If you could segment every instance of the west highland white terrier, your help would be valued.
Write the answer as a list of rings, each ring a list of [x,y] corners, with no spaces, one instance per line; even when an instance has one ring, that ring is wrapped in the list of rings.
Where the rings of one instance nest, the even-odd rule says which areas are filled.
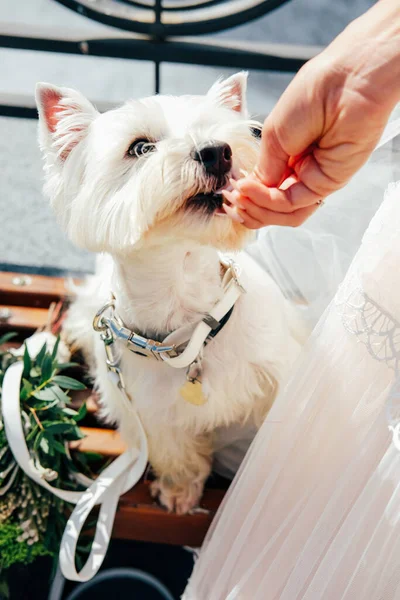
[[[81,346],[93,374],[105,416],[117,424],[126,443],[134,446],[138,442],[134,423],[117,387],[109,378],[103,341],[92,327],[94,314],[114,297],[111,305],[120,365],[126,389],[147,433],[150,461],[156,477],[151,490],[168,509],[184,514],[198,504],[211,467],[215,432],[218,427],[264,419],[301,346],[304,329],[272,279],[246,253],[235,253],[236,267],[229,269],[231,281],[240,272],[240,284],[245,290],[220,320],[212,316],[214,308],[226,300],[226,269],[221,262],[221,251],[238,251],[248,243],[251,232],[223,212],[221,190],[229,187],[229,178],[237,179],[253,169],[258,155],[260,124],[249,119],[245,104],[246,73],[240,73],[213,85],[205,96],[157,96],[129,102],[102,115],[77,91],[39,83],[36,96],[40,119],[40,144],[45,156],[46,192],[63,228],[76,245],[101,254],[96,274],[78,292],[63,329],[68,340]],[[195,359],[187,367],[173,368],[173,352],[157,353],[167,336],[190,331],[182,348],[187,348],[200,322],[208,335],[203,334]],[[141,352],[134,340],[147,347]],[[182,352],[173,345],[176,358]]]

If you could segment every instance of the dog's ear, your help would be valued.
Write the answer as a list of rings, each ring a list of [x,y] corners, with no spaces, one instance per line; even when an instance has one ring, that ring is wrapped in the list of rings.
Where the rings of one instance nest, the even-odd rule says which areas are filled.
[[[208,97],[218,104],[225,106],[243,115],[247,115],[246,94],[248,72],[242,71],[224,80],[217,81],[210,89],[207,95]]]
[[[36,99],[39,116],[39,137],[42,148],[47,152],[55,150],[61,161],[65,161],[71,151],[86,135],[91,122],[95,119],[98,113],[91,103],[82,95],[76,91],[68,88],[61,88],[45,83],[38,83],[36,89]]]

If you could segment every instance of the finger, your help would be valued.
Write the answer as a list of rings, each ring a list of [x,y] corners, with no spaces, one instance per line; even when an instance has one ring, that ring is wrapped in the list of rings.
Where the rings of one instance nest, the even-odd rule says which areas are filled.
[[[347,182],[348,178],[344,172],[344,168],[338,169],[330,169],[331,172],[328,175],[328,169],[321,168],[321,164],[314,155],[310,154],[296,163],[293,167],[297,177],[308,187],[312,187],[313,191],[322,198],[324,198],[335,191],[341,188]],[[317,149],[318,157],[323,158],[325,152]],[[339,175],[333,175],[334,171],[339,171]]]
[[[324,103],[315,101],[310,95],[309,72],[312,67],[308,66],[300,70],[286,89],[271,113],[266,119],[263,126],[262,132],[260,157],[255,171],[258,177],[262,182],[271,187],[278,187],[282,180],[290,157],[296,157],[302,153],[322,135],[324,126]]]
[[[249,200],[253,203],[263,208],[278,212],[287,213],[291,213],[301,208],[312,206],[320,201],[323,197],[311,190],[301,182],[297,181],[285,189],[269,188],[253,179],[246,179],[237,183],[237,189],[232,192],[224,191],[223,194],[232,204],[246,210]]]
[[[273,187],[277,187],[284,178],[287,172],[289,155],[280,142],[273,122],[273,112],[265,121],[262,129],[261,146],[260,156],[257,164],[254,170],[256,177],[266,185]]]
[[[245,216],[243,220],[243,225],[253,230],[253,223],[261,223],[261,227],[265,227],[273,225],[281,227],[298,227],[304,223],[318,209],[319,205],[318,204],[314,206],[308,206],[305,208],[300,208],[293,213],[277,213],[266,208],[255,207],[255,209],[251,211],[245,211]],[[250,225],[247,224],[250,220]]]
[[[309,155],[313,153],[317,148],[317,144],[313,143],[307,148],[302,152],[296,156],[291,156],[288,161],[288,168],[292,170],[294,170],[295,166],[303,160]]]
[[[244,224],[246,224],[246,215],[255,220],[263,224],[263,226],[269,225],[292,226],[297,226],[303,223],[305,219],[314,213],[320,205],[318,204],[298,209],[294,212],[290,213],[282,213],[263,208],[256,205],[251,202],[248,202],[245,211],[240,211],[241,217],[243,214]]]
[[[256,219],[255,219],[246,213],[244,215],[243,222],[242,224],[247,228],[252,230],[256,230],[260,229],[264,227],[264,224]]]
[[[248,229],[259,229],[263,227],[262,223],[257,221],[243,211],[239,209],[234,210],[229,206],[223,203],[223,208],[227,215],[235,221],[245,225]]]
[[[223,202],[222,208],[231,219],[239,223],[243,223],[244,222],[243,215],[242,217],[241,212],[239,209],[235,209],[224,203]]]

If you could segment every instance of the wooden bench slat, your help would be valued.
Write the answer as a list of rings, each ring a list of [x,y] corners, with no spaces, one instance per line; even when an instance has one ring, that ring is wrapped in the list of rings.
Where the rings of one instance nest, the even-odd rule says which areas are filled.
[[[120,506],[124,506],[137,507],[137,506],[153,504],[158,506],[151,496],[149,488],[150,488],[150,481],[141,481],[132,489],[120,497]],[[218,508],[225,491],[220,489],[206,489],[200,503],[200,508],[214,513]]]
[[[112,534],[113,538],[129,540],[143,541],[183,546],[200,547],[202,543],[215,513],[199,513],[191,515],[180,515],[169,513],[161,507],[155,506],[149,506],[131,507],[120,505],[116,514]]]
[[[70,449],[78,449],[82,452],[92,452],[99,453],[105,456],[113,457],[118,456],[126,450],[126,446],[123,442],[119,434],[116,430],[91,427],[81,427],[82,433],[86,436],[80,440],[70,442]]]
[[[37,329],[45,326],[48,319],[48,310],[45,308],[38,308],[10,305],[1,306],[2,312],[0,312],[0,331],[6,331],[13,330],[19,332],[24,332],[27,336]],[[2,318],[6,312],[9,313],[9,317]]]
[[[184,545],[198,548],[202,543],[213,518],[225,494],[224,490],[205,489],[200,508],[187,515],[178,515],[168,512],[151,498],[149,490],[149,483],[141,482],[131,490],[121,497],[113,529],[113,537],[117,538],[147,541],[177,545]]]
[[[0,272],[0,294],[1,304],[9,304],[21,306],[29,306],[46,308],[52,303],[63,299],[69,295],[64,278],[33,275],[25,275],[20,273],[6,272]],[[18,282],[26,281],[24,285],[18,285]]]

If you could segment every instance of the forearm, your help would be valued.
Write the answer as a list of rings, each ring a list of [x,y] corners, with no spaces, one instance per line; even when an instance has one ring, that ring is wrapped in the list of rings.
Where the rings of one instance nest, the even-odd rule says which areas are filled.
[[[359,88],[360,92],[378,104],[382,108],[390,112],[396,103],[400,101],[400,0],[380,0],[368,11],[349,25],[322,53],[321,59],[326,60],[331,70],[333,66],[348,78],[352,79],[352,90]]]

